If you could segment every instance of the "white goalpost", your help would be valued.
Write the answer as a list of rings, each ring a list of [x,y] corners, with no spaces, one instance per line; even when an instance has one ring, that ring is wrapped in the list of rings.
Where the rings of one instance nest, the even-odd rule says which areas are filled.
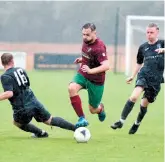
[[[126,18],[126,33],[125,56],[125,75],[127,76],[131,75],[133,69],[132,65],[136,63],[135,61],[135,57],[137,53],[137,47],[141,45],[141,44],[145,42],[145,29],[148,24],[152,22],[157,23],[160,28],[160,37],[164,39],[164,27],[165,17],[161,16],[142,16],[128,15]],[[136,38],[135,36],[136,33]],[[141,42],[142,41],[144,42]]]

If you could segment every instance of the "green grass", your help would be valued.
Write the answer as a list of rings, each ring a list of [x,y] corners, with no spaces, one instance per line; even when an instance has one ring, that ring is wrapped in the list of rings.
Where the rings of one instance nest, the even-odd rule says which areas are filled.
[[[139,130],[136,135],[128,135],[128,131],[135,119],[139,110],[140,99],[136,104],[133,110],[125,124],[123,129],[114,131],[115,130],[110,129],[110,124],[119,119],[122,108],[133,89],[134,85],[125,85],[125,77],[122,75],[115,75],[108,73],[103,100],[107,114],[107,118],[105,122],[101,123],[98,120],[96,115],[90,114],[87,107],[88,103],[87,95],[86,91],[80,92],[82,99],[84,109],[87,118],[90,124],[89,129],[91,131],[92,137],[90,141],[86,144],[77,144],[73,138],[73,132],[62,130],[58,128],[51,129],[47,126],[41,123],[36,123],[39,127],[44,129],[49,132],[50,137],[46,139],[31,139],[30,134],[21,131],[12,125],[12,111],[8,102],[9,101],[0,102],[0,162],[75,162],[151,162],[163,162],[163,145],[164,141],[163,137],[164,121],[163,123],[164,114],[163,110],[164,104],[163,87],[155,103],[151,104],[147,114]],[[34,71],[29,73],[32,88],[38,98],[54,116],[60,116],[74,123],[77,121],[77,117],[70,104],[67,89],[68,84],[71,80],[75,72],[69,71]]]

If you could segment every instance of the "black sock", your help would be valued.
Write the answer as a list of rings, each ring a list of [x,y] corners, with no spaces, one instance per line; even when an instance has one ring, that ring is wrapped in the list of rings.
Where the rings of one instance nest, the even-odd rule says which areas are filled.
[[[74,125],[71,123],[67,121],[60,117],[53,117],[51,121],[51,125],[54,126],[56,126],[64,129],[69,130],[75,131],[75,125]]]
[[[128,100],[125,105],[122,112],[121,117],[121,119],[125,120],[126,119],[128,115],[131,111],[135,103],[129,100]]]
[[[24,131],[33,133],[37,135],[37,134],[41,134],[42,132],[43,131],[34,125],[32,124],[25,124],[27,125],[23,125],[20,127],[19,128]]]
[[[147,107],[144,107],[140,105],[140,111],[137,118],[136,123],[139,124],[140,124],[140,123],[144,117],[147,112]]]

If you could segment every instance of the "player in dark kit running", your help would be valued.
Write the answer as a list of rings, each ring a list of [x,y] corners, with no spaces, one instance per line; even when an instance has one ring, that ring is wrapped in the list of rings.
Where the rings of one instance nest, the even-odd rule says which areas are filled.
[[[88,126],[88,122],[85,118],[82,107],[81,100],[78,94],[78,92],[82,89],[86,89],[88,92],[89,105],[89,109],[92,114],[98,114],[99,119],[100,121],[104,121],[106,116],[103,105],[101,102],[102,97],[104,89],[105,73],[109,68],[109,62],[107,57],[106,48],[104,44],[96,35],[96,29],[95,25],[91,23],[86,23],[82,28],[83,41],[82,50],[82,57],[76,59],[74,63],[81,63],[81,65],[78,71],[73,80],[70,84],[69,87],[69,92],[71,103],[75,111],[79,117],[79,119],[77,123],[76,122],[76,127],[84,126]]]
[[[72,124],[59,117],[52,117],[51,115],[37,99],[30,88],[30,82],[26,72],[21,68],[15,68],[14,66],[14,62],[12,54],[8,53],[4,53],[1,57],[1,61],[3,66],[4,66],[5,72],[1,77],[1,81],[4,91],[4,92],[0,94],[0,101],[2,100],[9,99],[10,102],[14,113],[13,114],[14,122],[13,120],[14,125],[24,131],[33,133],[35,138],[36,137],[40,138],[44,137],[48,137],[48,133],[38,128],[30,123],[33,117],[35,118],[37,122],[42,122],[48,125],[55,126],[65,129],[73,131],[75,131],[75,125]]]
[[[164,41],[158,39],[159,29],[157,25],[153,23],[152,23],[147,26],[146,35],[148,42],[145,43],[140,46],[138,51],[137,58],[137,63],[136,68],[132,76],[126,80],[129,85],[136,75],[137,74],[136,86],[130,97],[126,103],[123,109],[120,120],[111,125],[111,128],[115,129],[119,128],[123,128],[122,127],[128,115],[131,111],[135,103],[143,91],[144,93],[143,98],[142,98],[140,107],[140,111],[135,122],[129,131],[129,134],[135,134],[138,129],[142,120],[147,112],[147,108],[149,104],[154,102],[161,88],[161,82],[163,82],[164,62]]]

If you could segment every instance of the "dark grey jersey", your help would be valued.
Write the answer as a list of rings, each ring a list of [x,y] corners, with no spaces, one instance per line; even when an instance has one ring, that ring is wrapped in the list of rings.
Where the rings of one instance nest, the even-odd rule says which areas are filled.
[[[142,64],[143,62],[143,66],[140,71],[138,75],[138,77],[145,77],[147,81],[151,83],[151,85],[158,85],[162,82],[164,69],[164,53],[162,53],[158,54],[155,50],[159,48],[164,48],[164,40],[159,40],[154,44],[150,44],[147,42],[141,45],[139,48],[137,56],[137,62],[138,64]]]
[[[30,101],[30,97],[33,97],[33,92],[29,89],[30,83],[29,79],[25,71],[21,68],[9,68],[1,77],[1,81],[4,91],[13,91],[13,97],[9,99],[10,102],[13,107],[13,109],[16,108],[18,109],[19,107],[22,108],[23,108],[26,103],[29,99]]]

